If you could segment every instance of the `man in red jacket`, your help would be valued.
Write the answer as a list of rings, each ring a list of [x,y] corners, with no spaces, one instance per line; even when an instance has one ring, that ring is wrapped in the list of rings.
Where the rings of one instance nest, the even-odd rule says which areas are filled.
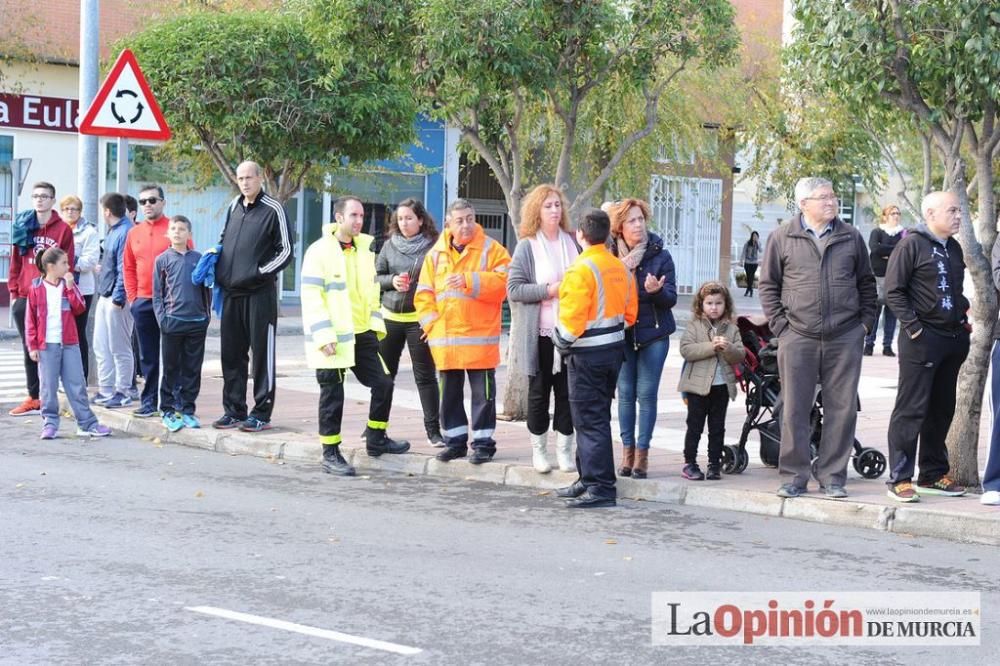
[[[155,259],[171,245],[166,235],[170,221],[164,214],[165,200],[162,187],[151,183],[141,189],[138,201],[144,219],[130,230],[126,239],[123,255],[123,271],[125,288],[139,344],[140,365],[145,382],[141,396],[141,405],[131,414],[143,418],[159,416],[158,400],[159,382],[160,331],[153,308],[153,280]]]
[[[8,285],[11,301],[11,308],[22,343],[28,395],[24,402],[9,412],[10,416],[23,416],[40,413],[39,384],[38,364],[30,357],[25,341],[25,315],[27,304],[27,297],[32,281],[40,275],[35,263],[35,256],[52,247],[58,247],[67,253],[70,266],[74,265],[75,260],[73,232],[54,210],[56,188],[49,182],[39,182],[33,185],[31,197],[34,211],[27,211],[18,216],[18,222],[37,222],[37,228],[26,233],[25,246],[14,244],[10,263]]]

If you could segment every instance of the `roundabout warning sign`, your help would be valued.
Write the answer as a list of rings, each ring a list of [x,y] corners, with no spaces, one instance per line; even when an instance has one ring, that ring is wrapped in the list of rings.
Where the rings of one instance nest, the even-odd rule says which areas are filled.
[[[121,53],[84,116],[79,128],[79,133],[103,136],[164,141],[170,138],[171,133],[153,94],[141,71],[133,53],[127,49]]]

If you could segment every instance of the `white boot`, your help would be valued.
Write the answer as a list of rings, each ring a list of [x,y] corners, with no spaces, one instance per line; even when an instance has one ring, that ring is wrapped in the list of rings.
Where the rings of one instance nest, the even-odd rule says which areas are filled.
[[[576,471],[575,457],[573,451],[573,447],[575,439],[575,434],[565,435],[557,432],[556,448],[556,452],[559,469],[564,472],[571,472]]]
[[[548,432],[539,435],[533,434],[530,435],[532,446],[532,460],[534,469],[541,474],[546,474],[550,472],[552,468],[546,457]]]

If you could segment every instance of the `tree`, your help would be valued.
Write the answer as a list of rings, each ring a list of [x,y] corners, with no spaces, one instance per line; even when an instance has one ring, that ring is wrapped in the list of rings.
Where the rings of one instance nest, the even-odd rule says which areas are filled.
[[[978,484],[977,451],[983,394],[990,362],[991,334],[998,312],[997,293],[992,281],[991,254],[996,238],[997,199],[994,166],[1000,144],[1000,12],[993,3],[974,0],[796,0],[794,14],[799,23],[792,48],[793,64],[856,111],[876,107],[888,113],[898,113],[928,135],[930,145],[944,168],[945,187],[957,194],[962,206],[962,223],[959,237],[975,290],[971,318],[974,324],[971,350],[959,376],[957,413],[948,437],[949,459],[957,480],[968,485]],[[971,180],[967,174],[963,148],[971,158]],[[973,221],[973,204],[978,213]]]
[[[329,58],[326,46],[316,44],[307,33],[299,16],[279,11],[245,11],[227,14],[213,10],[191,13],[155,24],[120,44],[134,50],[174,132],[168,151],[217,170],[231,184],[236,187],[235,165],[248,158],[262,164],[266,189],[282,203],[297,192],[308,175],[341,165],[345,161],[359,162],[392,156],[412,138],[415,103],[409,90],[362,50],[351,53],[352,58]],[[351,16],[334,16],[327,19],[344,34],[369,30]]]
[[[698,62],[721,66],[731,61],[738,41],[732,22],[733,8],[726,0],[427,0],[393,3],[395,10],[384,9],[380,21],[402,27],[395,42],[401,47],[397,62],[411,73],[415,92],[428,114],[458,128],[466,145],[488,164],[502,189],[514,228],[518,226],[521,201],[530,183],[553,181],[570,194],[571,215],[590,205],[631,150],[656,129],[663,95],[680,72]],[[590,128],[583,123],[599,100],[614,92],[639,102],[639,111],[627,125],[616,127],[616,140],[606,143],[598,168],[574,162],[579,142],[588,140]],[[508,358],[508,377],[503,411],[510,417],[523,419],[527,380],[518,358]],[[345,7],[369,4],[359,0],[313,0],[317,19]],[[309,21],[321,34],[331,32],[320,20]],[[529,171],[533,162],[548,165],[543,173]],[[511,331],[515,335],[521,323],[515,318]],[[543,158],[549,150],[555,152],[554,159]]]

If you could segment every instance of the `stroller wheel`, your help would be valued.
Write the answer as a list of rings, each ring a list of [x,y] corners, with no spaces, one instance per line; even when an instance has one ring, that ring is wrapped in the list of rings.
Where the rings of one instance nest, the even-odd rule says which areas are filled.
[[[724,447],[722,453],[722,471],[726,474],[738,474],[745,470],[748,463],[749,457],[745,449],[738,447],[729,445]]]
[[[856,471],[863,477],[869,479],[875,479],[880,477],[885,471],[887,463],[885,455],[881,452],[873,448],[863,448],[859,454],[853,458],[853,465]]]

